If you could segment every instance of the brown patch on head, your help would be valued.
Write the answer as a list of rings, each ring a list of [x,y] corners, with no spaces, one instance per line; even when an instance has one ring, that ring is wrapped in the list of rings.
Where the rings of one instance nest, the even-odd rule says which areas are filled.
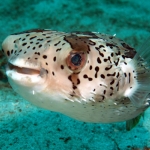
[[[78,51],[84,51],[88,53],[90,50],[89,45],[93,44],[95,43],[91,43],[93,42],[88,38],[92,38],[91,37],[85,36],[81,36],[73,35],[73,34],[69,36],[65,36],[64,39],[66,41],[70,44],[72,49]]]

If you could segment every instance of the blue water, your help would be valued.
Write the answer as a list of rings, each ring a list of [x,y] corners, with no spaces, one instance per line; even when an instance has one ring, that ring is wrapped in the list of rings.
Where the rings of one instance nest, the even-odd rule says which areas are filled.
[[[142,149],[149,150],[145,148],[150,147],[150,122],[149,109],[145,112],[145,116],[134,129],[129,132],[126,131],[125,126],[125,122],[110,124],[93,124],[81,122],[75,120],[58,113],[52,112],[38,108],[27,102],[12,90],[7,81],[4,71],[4,65],[6,61],[1,52],[0,53],[0,130],[0,149],[5,150],[72,150],[136,150]],[[0,6],[0,41],[1,43],[6,36],[12,33],[35,28],[43,28],[64,31],[92,31],[105,33],[113,35],[116,34],[120,38],[124,40],[132,46],[138,48],[150,35],[150,1],[134,0],[128,1],[130,0],[87,0],[89,1],[75,0],[70,1],[66,0],[62,1],[58,0],[13,0],[4,0]]]

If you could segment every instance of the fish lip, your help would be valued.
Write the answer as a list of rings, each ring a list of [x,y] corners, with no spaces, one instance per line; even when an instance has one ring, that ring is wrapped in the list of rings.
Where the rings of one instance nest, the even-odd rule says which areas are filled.
[[[31,75],[40,75],[40,71],[41,73],[40,69],[35,68],[37,69],[25,67],[21,66],[23,67],[21,67],[13,64],[9,62],[8,63],[6,66],[6,71],[11,70],[12,70],[20,74]]]
[[[35,68],[26,67],[20,66],[19,67],[11,63],[8,63],[6,66],[6,75],[10,83],[11,82],[13,84],[11,84],[13,88],[13,85],[20,85],[24,87],[31,87],[31,86],[37,90],[41,90],[45,88],[48,85],[46,84],[45,84],[47,80],[47,73],[45,69],[41,67],[39,69]],[[37,86],[41,85],[40,86],[40,87]]]

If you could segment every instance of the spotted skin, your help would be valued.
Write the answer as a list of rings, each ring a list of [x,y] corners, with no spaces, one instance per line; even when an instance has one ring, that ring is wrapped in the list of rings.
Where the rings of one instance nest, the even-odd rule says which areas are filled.
[[[130,62],[135,56],[137,52],[123,41],[113,36],[91,32],[77,32],[67,33],[49,30],[37,29],[9,35],[4,41],[2,45],[4,53],[8,59],[9,64],[6,73],[10,83],[16,92],[32,103],[40,107],[54,111],[60,112],[75,119],[87,122],[95,122],[108,123],[128,120],[137,116],[145,110],[148,106],[146,102],[139,107],[132,103],[128,95],[132,95],[137,88],[137,72],[134,65]],[[74,57],[79,63],[78,67],[70,63],[71,59],[77,52],[79,57]]]

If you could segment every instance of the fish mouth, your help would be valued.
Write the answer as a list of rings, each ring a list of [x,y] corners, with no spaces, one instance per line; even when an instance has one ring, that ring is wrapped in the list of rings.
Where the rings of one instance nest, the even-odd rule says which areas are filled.
[[[37,75],[38,74],[39,75],[41,71],[36,69],[31,68],[21,67],[14,65],[13,64],[9,62],[7,65],[7,69],[5,70],[13,70],[18,73],[20,74],[33,75]]]
[[[45,69],[40,67],[41,68],[36,67],[38,68],[30,68],[29,64],[26,68],[26,66],[21,66],[15,65],[9,62],[8,63],[6,66],[6,74],[10,83],[11,83],[12,87],[14,87],[14,85],[21,85],[25,87],[25,86],[28,87],[32,86],[36,88],[37,89],[43,89],[46,85],[45,83],[47,79],[47,73]]]
[[[47,78],[47,74],[45,69],[43,68],[30,68],[30,66],[25,67],[23,66],[18,66],[8,62],[8,64],[6,66],[6,74],[8,78],[8,80],[10,84],[16,92],[20,90],[21,89],[28,90],[29,92],[33,91],[34,92],[39,92],[43,90],[47,87],[47,82],[46,84]]]

